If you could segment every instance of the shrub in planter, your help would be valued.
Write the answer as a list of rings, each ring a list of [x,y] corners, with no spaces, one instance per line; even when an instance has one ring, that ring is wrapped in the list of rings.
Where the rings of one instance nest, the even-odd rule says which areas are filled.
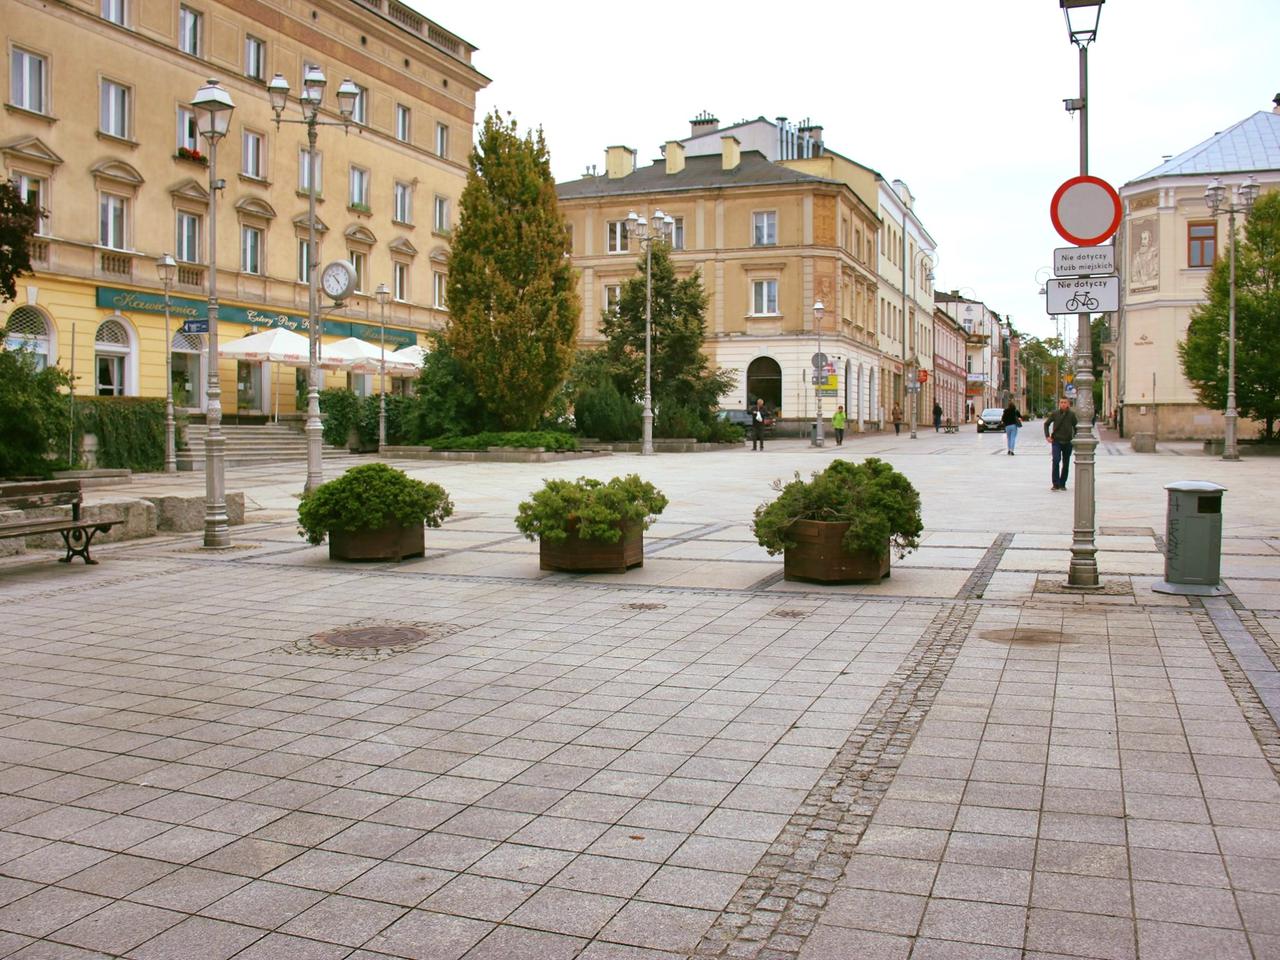
[[[901,557],[918,546],[922,525],[919,494],[905,476],[877,457],[860,463],[837,460],[806,482],[797,476],[785,486],[775,481],[774,488],[781,491],[776,499],[755,509],[753,529],[759,542],[772,555],[783,552],[786,578],[835,582],[877,579],[888,575],[891,550]]]
[[[332,559],[398,559],[422,555],[424,549],[423,526],[438,527],[453,511],[453,505],[445,490],[437,484],[418,481],[383,463],[371,463],[359,466],[303,495],[298,510],[300,534],[313,544],[319,544],[328,534]]]
[[[540,568],[577,571],[605,570],[622,572],[643,562],[643,532],[668,504],[667,498],[651,484],[633,474],[604,481],[584,477],[574,480],[551,479],[519,506],[515,525],[527,539],[540,541]]]

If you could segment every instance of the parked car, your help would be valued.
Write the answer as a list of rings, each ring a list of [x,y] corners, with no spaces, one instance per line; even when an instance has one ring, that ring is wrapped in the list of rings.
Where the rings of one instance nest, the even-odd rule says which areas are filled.
[[[752,413],[744,409],[727,409],[718,411],[718,418],[740,426],[749,433],[752,427]],[[774,425],[774,418],[767,414],[764,419],[764,431],[766,436],[771,436]]]
[[[977,419],[977,432],[982,433],[989,430],[1002,432],[1004,428],[1002,422],[1004,410],[999,407],[982,409]]]

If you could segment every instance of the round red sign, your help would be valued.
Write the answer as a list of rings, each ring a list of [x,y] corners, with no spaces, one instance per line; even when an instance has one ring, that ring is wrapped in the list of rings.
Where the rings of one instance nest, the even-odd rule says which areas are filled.
[[[1122,205],[1119,195],[1109,183],[1094,176],[1078,176],[1065,181],[1052,197],[1050,213],[1054,228],[1068,242],[1078,246],[1091,246],[1103,243],[1116,232],[1122,217]]]

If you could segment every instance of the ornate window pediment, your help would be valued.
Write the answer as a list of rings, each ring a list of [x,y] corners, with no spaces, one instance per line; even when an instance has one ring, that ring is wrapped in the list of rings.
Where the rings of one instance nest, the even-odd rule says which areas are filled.
[[[174,200],[182,200],[200,204],[207,205],[209,197],[207,189],[203,185],[193,178],[187,178],[170,186],[169,191]]]
[[[0,152],[10,164],[16,159],[28,165],[35,165],[50,169],[63,163],[63,159],[36,136],[25,136],[7,140],[0,144]]]
[[[235,208],[240,216],[244,218],[257,218],[265,220],[274,219],[277,215],[273,207],[263,198],[251,196],[245,196],[236,201]]]
[[[434,264],[447,264],[449,259],[449,251],[447,247],[443,245],[437,245],[431,251],[429,257],[430,261]]]
[[[397,254],[403,257],[416,257],[418,253],[417,249],[407,237],[398,237],[389,244],[389,248],[393,254]]]
[[[358,224],[352,224],[344,231],[344,235],[350,243],[372,246],[376,244],[376,236],[368,228]]]
[[[306,232],[309,228],[310,222],[307,214],[303,213],[292,218],[293,225],[300,231]],[[328,226],[317,216],[315,220],[315,228],[317,232],[322,234],[328,231]]]
[[[123,186],[134,190],[145,182],[141,174],[130,164],[122,160],[111,158],[105,158],[92,165],[90,171],[98,185],[102,186],[104,182],[119,187]]]

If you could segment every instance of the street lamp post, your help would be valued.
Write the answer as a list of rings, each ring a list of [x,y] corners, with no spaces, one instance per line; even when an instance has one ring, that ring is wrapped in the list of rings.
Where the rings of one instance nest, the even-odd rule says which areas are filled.
[[[815,389],[816,407],[814,436],[811,444],[816,447],[824,446],[822,399],[822,392],[826,378],[826,359],[822,349],[822,322],[825,310],[823,301],[819,300],[813,304],[813,314],[817,335],[817,353],[820,363],[815,365],[813,376]]]
[[[385,377],[386,371],[385,358],[385,320],[386,306],[390,296],[390,291],[385,283],[380,283],[376,289],[375,295],[380,308],[380,392],[379,415],[379,455],[382,455],[386,442],[386,408]]]
[[[303,124],[307,129],[307,144],[308,239],[306,257],[306,269],[308,285],[308,324],[309,346],[307,415],[305,430],[307,441],[307,473],[304,491],[309,492],[323,483],[322,446],[322,427],[319,405],[320,379],[320,322],[318,314],[318,270],[319,262],[316,225],[316,157],[317,127],[322,126],[340,126],[348,130],[360,90],[350,78],[345,78],[337,90],[340,121],[319,120],[326,80],[323,70],[313,65],[306,68],[299,100],[302,116],[300,120],[285,120],[282,115],[288,103],[290,86],[282,74],[276,73],[268,85],[268,94],[277,129],[284,123]]]
[[[629,236],[635,239],[644,247],[646,254],[645,346],[645,377],[642,418],[642,444],[641,455],[653,455],[652,361],[652,245],[655,241],[666,242],[674,223],[674,218],[665,214],[660,210],[655,210],[651,222],[633,211],[628,214],[626,227]]]
[[[216,177],[217,145],[227,133],[235,103],[215,78],[210,80],[197,91],[191,102],[199,133],[209,143],[208,234],[208,304],[207,308],[209,361],[206,382],[207,430],[205,442],[206,506],[204,541],[205,548],[224,548],[230,546],[229,520],[225,494],[225,441],[221,429],[222,414],[218,356],[217,242],[217,196],[225,183]]]
[[[1227,189],[1218,178],[1214,178],[1205,191],[1206,202],[1216,217],[1222,212],[1228,213],[1230,242],[1229,247],[1229,318],[1228,341],[1228,384],[1224,422],[1224,445],[1222,460],[1240,460],[1238,445],[1238,419],[1236,391],[1236,287],[1235,276],[1236,254],[1236,213],[1242,213],[1247,219],[1260,190],[1254,176],[1250,176],[1237,187],[1237,202],[1224,205]]]
[[[172,384],[172,342],[170,326],[170,314],[171,308],[170,295],[171,287],[176,275],[176,261],[167,251],[156,262],[157,273],[163,285],[164,291],[165,340],[166,346],[166,380],[165,449],[164,469],[166,473],[175,473],[177,469],[176,461],[175,424]]]

